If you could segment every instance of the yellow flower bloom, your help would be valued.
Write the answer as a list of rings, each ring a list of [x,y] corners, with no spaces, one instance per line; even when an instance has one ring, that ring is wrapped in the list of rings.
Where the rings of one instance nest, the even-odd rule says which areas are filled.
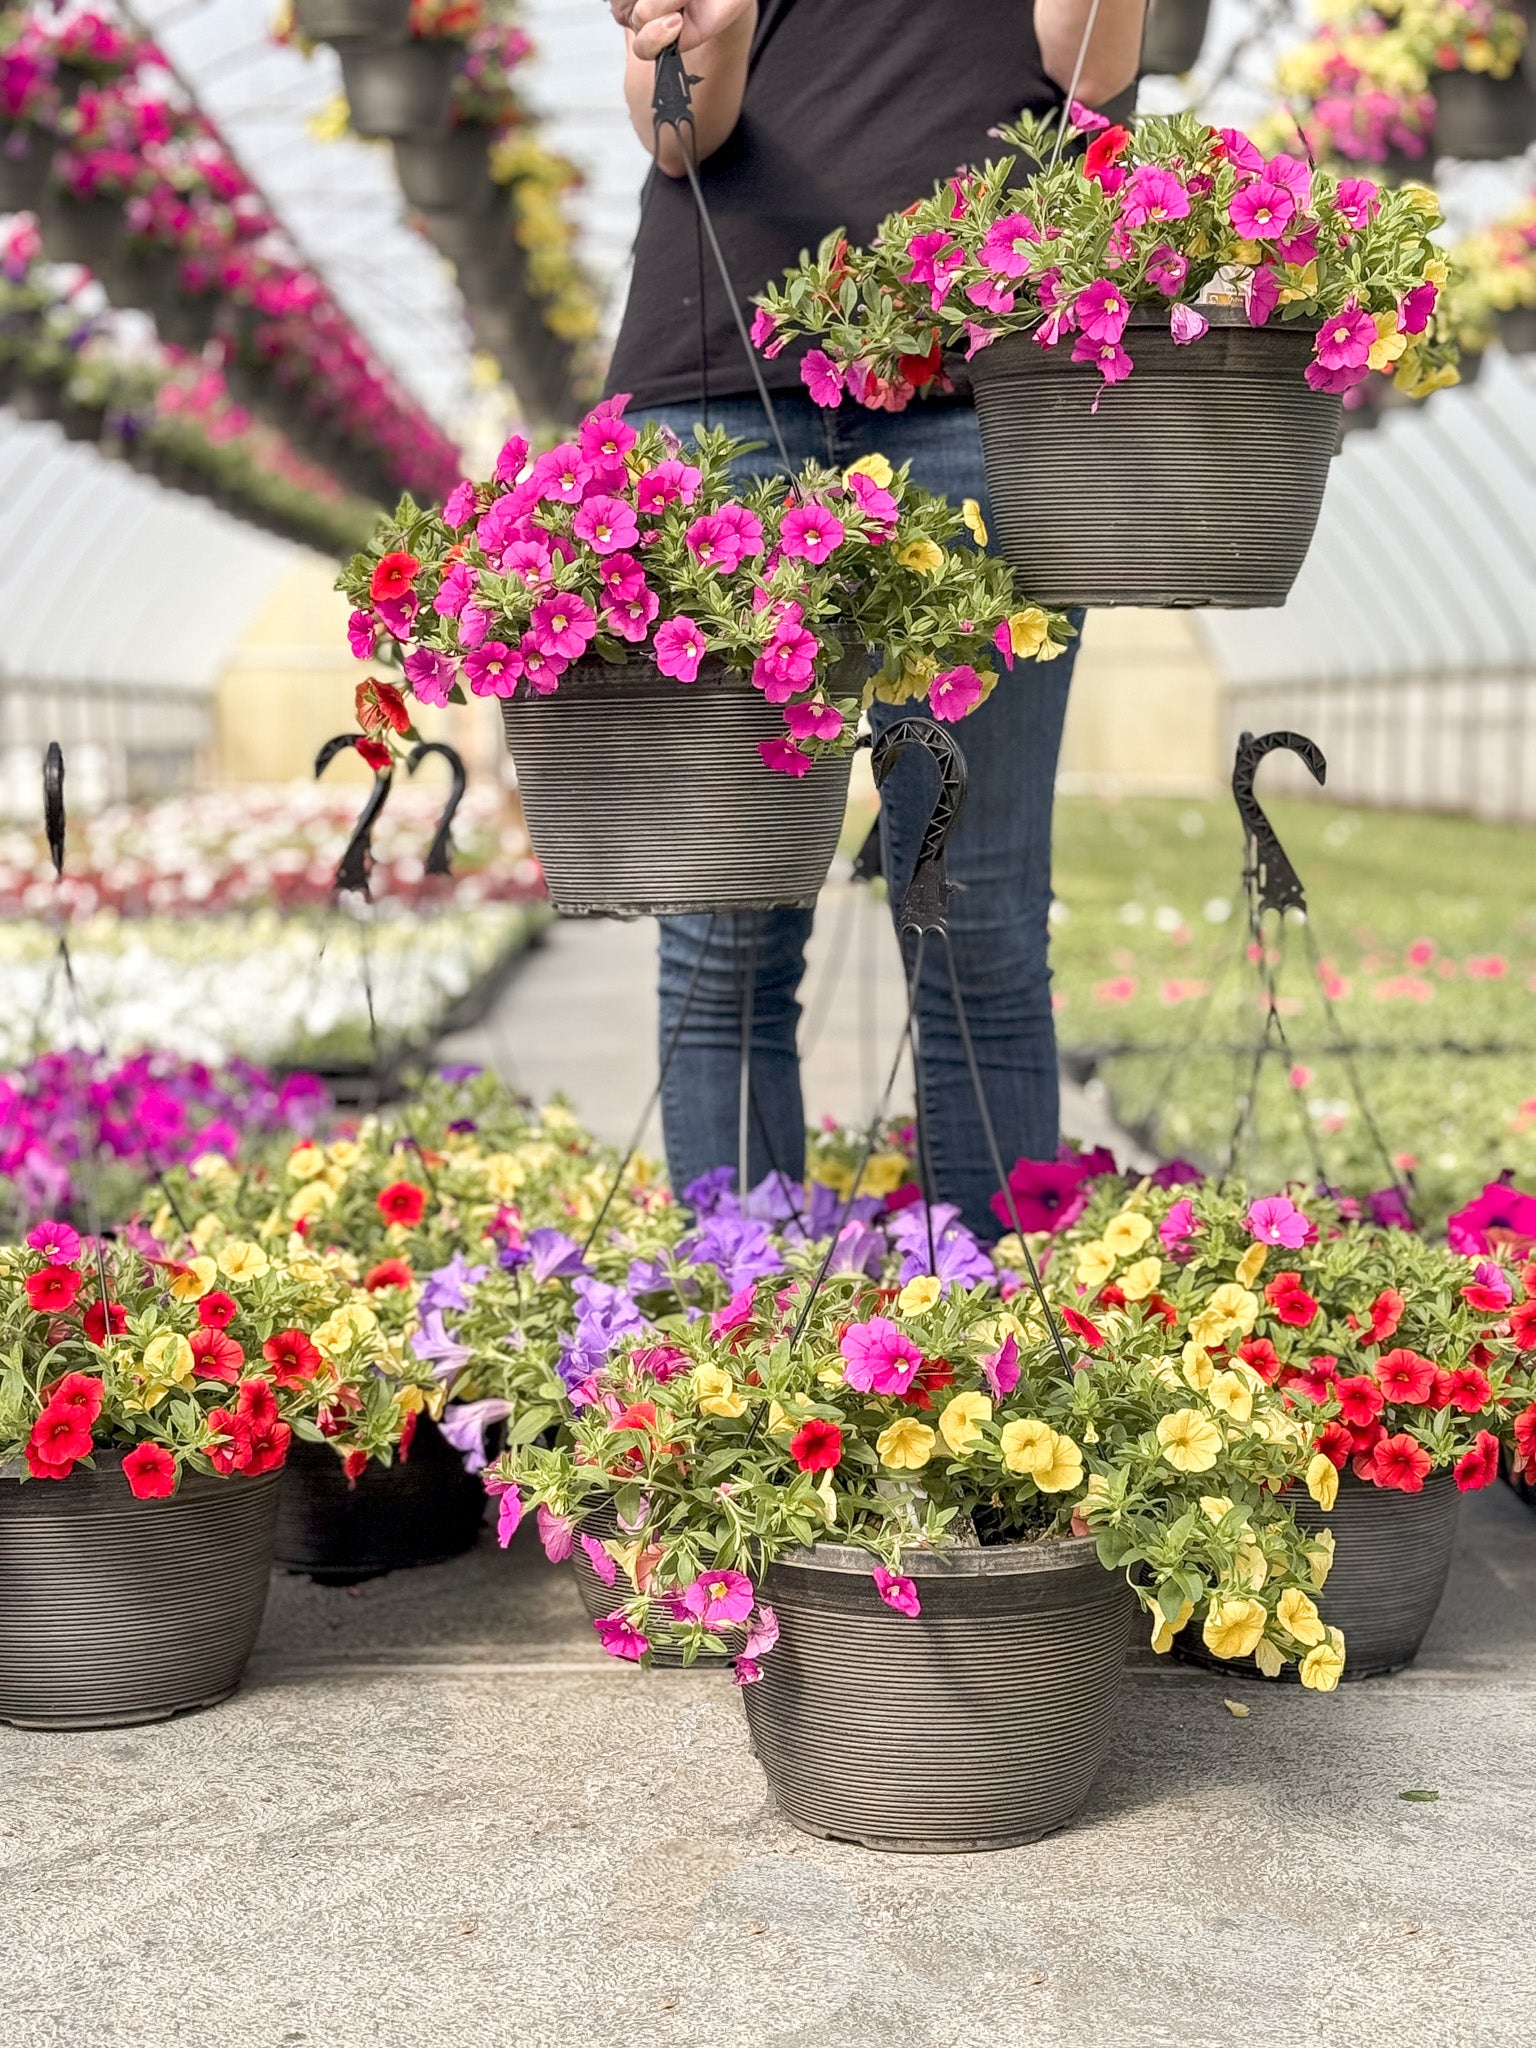
[[[397,1411],[403,1416],[421,1412],[427,1403],[423,1388],[408,1384],[397,1391],[394,1398]]]
[[[1256,1241],[1249,1248],[1237,1265],[1235,1277],[1238,1284],[1245,1289],[1249,1289],[1264,1267],[1269,1249],[1265,1243]]]
[[[978,501],[973,498],[967,498],[962,501],[961,514],[965,525],[979,547],[985,548],[988,542],[989,535]]]
[[[772,1399],[769,1405],[767,1429],[770,1434],[794,1434],[797,1426],[794,1420],[790,1418],[778,1400]]]
[[[1375,315],[1378,337],[1368,352],[1367,365],[1370,370],[1382,371],[1402,357],[1408,345],[1408,337],[1397,330],[1395,313]]]
[[[1336,1501],[1339,1483],[1338,1471],[1331,1460],[1323,1453],[1316,1453],[1308,1464],[1305,1481],[1309,1495],[1325,1513],[1332,1510]]]
[[[1011,1472],[1030,1475],[1041,1492],[1061,1492],[1071,1490],[1083,1481],[1083,1454],[1075,1442],[1037,1418],[1026,1418],[1006,1424],[1001,1434],[1001,1446],[1005,1465]]]
[[[1025,1266],[1025,1249],[1017,1232],[1010,1231],[998,1240],[992,1248],[993,1261],[998,1268],[1013,1271],[1023,1270]]]
[[[350,1173],[364,1157],[364,1147],[355,1140],[342,1138],[332,1141],[326,1148],[326,1158],[331,1166],[339,1169],[344,1174]]]
[[[902,1185],[908,1176],[908,1162],[900,1152],[875,1153],[867,1163],[859,1185],[859,1192],[863,1194],[886,1195]]]
[[[908,542],[896,551],[896,559],[901,566],[920,574],[933,574],[942,571],[945,561],[945,552],[932,539],[921,538]]]
[[[1184,1408],[1163,1416],[1158,1423],[1156,1431],[1164,1460],[1179,1471],[1195,1473],[1211,1469],[1216,1463],[1223,1448],[1223,1437],[1215,1423],[1195,1410]]]
[[[326,1158],[324,1149],[312,1141],[307,1140],[297,1146],[289,1153],[286,1163],[286,1170],[290,1178],[301,1181],[312,1179],[324,1169]]]
[[[1245,1287],[1232,1283],[1224,1283],[1215,1289],[1208,1304],[1211,1309],[1233,1320],[1244,1335],[1250,1334],[1257,1319],[1260,1305],[1258,1297]]]
[[[935,1430],[909,1417],[903,1417],[889,1424],[876,1439],[876,1450],[883,1464],[894,1470],[919,1470],[929,1461],[936,1441]]]
[[[191,1241],[197,1251],[202,1252],[222,1231],[224,1226],[219,1216],[213,1211],[197,1218],[190,1233]]]
[[[816,1502],[829,1528],[836,1525],[837,1511],[831,1471],[825,1471],[813,1491]]]
[[[1393,379],[1394,386],[1410,397],[1423,398],[1441,389],[1452,387],[1461,382],[1460,373],[1452,363],[1444,363],[1434,368],[1427,367],[1420,352],[1416,350],[1406,355],[1399,365]]]
[[[1007,622],[1010,647],[1015,658],[1050,658],[1047,649],[1057,644],[1051,642],[1049,631],[1049,615],[1040,607],[1030,606],[1008,616]]]
[[[1145,1215],[1133,1210],[1125,1210],[1113,1217],[1105,1227],[1101,1237],[1105,1248],[1116,1258],[1130,1257],[1139,1252],[1153,1232],[1151,1222]]]
[[[133,1374],[144,1407],[152,1407],[174,1386],[191,1384],[195,1360],[188,1340],[175,1331],[165,1331],[150,1340]]]
[[[1250,1598],[1215,1600],[1209,1608],[1202,1631],[1203,1642],[1212,1655],[1224,1659],[1242,1658],[1253,1652],[1263,1636],[1266,1624],[1265,1609],[1260,1601]]]
[[[1075,1277],[1079,1284],[1090,1289],[1097,1289],[1107,1281],[1115,1268],[1116,1258],[1100,1240],[1092,1240],[1080,1246],[1075,1269]]]
[[[979,1353],[990,1353],[1000,1349],[1007,1336],[1012,1335],[1019,1344],[1025,1342],[1025,1331],[1017,1316],[1010,1311],[1004,1311],[972,1326],[967,1334],[966,1341],[970,1347]]]
[[[1253,1653],[1256,1666],[1265,1677],[1273,1679],[1279,1676],[1284,1667],[1285,1659],[1279,1650],[1266,1636],[1255,1648]]]
[[[848,466],[843,473],[844,483],[854,474],[867,475],[880,489],[888,489],[893,481],[894,471],[890,462],[882,453],[872,453],[861,458]]]
[[[510,1202],[527,1180],[527,1171],[522,1161],[512,1154],[503,1152],[490,1155],[480,1163],[480,1174],[488,1193],[499,1202]]]
[[[1315,1604],[1307,1594],[1295,1588],[1287,1588],[1279,1599],[1276,1620],[1296,1641],[1308,1646],[1319,1644],[1325,1640],[1327,1632]]]
[[[214,1286],[219,1268],[211,1256],[199,1255],[187,1263],[186,1270],[172,1274],[167,1289],[175,1299],[182,1301],[197,1301]]]
[[[307,1181],[298,1188],[286,1204],[285,1213],[289,1222],[296,1222],[332,1206],[336,1198],[336,1192],[324,1178]]]
[[[1171,1621],[1165,1616],[1158,1601],[1154,1598],[1151,1609],[1152,1619],[1151,1646],[1156,1654],[1167,1654],[1170,1650],[1174,1639],[1187,1624],[1193,1613],[1193,1605],[1187,1598],[1182,1601],[1175,1617]]]
[[[1425,281],[1441,286],[1445,286],[1449,276],[1449,268],[1445,261],[1437,258],[1426,263],[1424,270]]]
[[[1215,1369],[1207,1351],[1192,1340],[1184,1345],[1182,1355],[1182,1367],[1183,1377],[1187,1384],[1198,1391],[1209,1387],[1214,1376]]]
[[[1119,1284],[1128,1302],[1134,1303],[1144,1300],[1156,1290],[1161,1279],[1162,1263],[1159,1257],[1149,1256],[1134,1263],[1122,1274]]]
[[[1336,1630],[1331,1632],[1328,1640],[1312,1648],[1302,1660],[1299,1669],[1299,1678],[1304,1687],[1322,1692],[1331,1692],[1337,1687],[1345,1666],[1345,1649],[1342,1633]]]
[[[904,1286],[897,1298],[896,1307],[899,1315],[916,1319],[928,1313],[939,1300],[942,1292],[942,1282],[935,1275],[918,1275]]]
[[[1243,1542],[1239,1550],[1235,1566],[1238,1578],[1253,1591],[1260,1591],[1267,1582],[1269,1567],[1262,1549],[1251,1539]]]
[[[212,1192],[235,1185],[239,1179],[231,1163],[222,1153],[212,1151],[201,1155],[191,1161],[188,1170],[193,1180]]]
[[[968,1392],[953,1396],[940,1415],[939,1431],[951,1452],[957,1456],[964,1456],[980,1441],[982,1425],[990,1421],[993,1413],[992,1402],[988,1396],[979,1392]]]
[[[700,1412],[728,1419],[740,1416],[746,1410],[747,1402],[737,1391],[731,1375],[718,1367],[700,1364],[692,1373],[692,1385]]]
[[[541,1123],[545,1129],[563,1133],[568,1133],[577,1127],[577,1120],[570,1110],[558,1102],[552,1102],[544,1106],[541,1112]]]
[[[1235,1372],[1222,1371],[1215,1374],[1205,1393],[1212,1404],[1224,1412],[1234,1423],[1245,1424],[1251,1419],[1253,1410],[1253,1392]]]
[[[1309,1566],[1311,1582],[1315,1590],[1323,1591],[1333,1565],[1335,1549],[1335,1539],[1331,1529],[1317,1533],[1306,1546],[1304,1553]]]
[[[218,1269],[230,1280],[236,1282],[258,1278],[268,1271],[270,1264],[267,1254],[258,1244],[247,1240],[234,1239],[223,1245],[217,1257]]]
[[[1234,1505],[1230,1498],[1223,1496],[1202,1496],[1199,1503],[1202,1511],[1213,1526],[1218,1525]]]

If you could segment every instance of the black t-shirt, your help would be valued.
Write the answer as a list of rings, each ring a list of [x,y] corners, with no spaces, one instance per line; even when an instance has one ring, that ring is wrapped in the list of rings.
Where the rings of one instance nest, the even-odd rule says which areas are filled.
[[[1030,0],[762,0],[741,115],[731,137],[701,166],[701,182],[729,270],[751,320],[750,299],[839,225],[865,244],[885,215],[927,195],[939,178],[1004,151],[988,131],[1023,108],[1042,113],[1064,97],[1044,75]],[[696,233],[694,201],[686,178],[671,179],[653,168],[644,192],[631,287],[609,374],[608,389],[630,391],[639,406],[699,399],[747,393],[754,383],[713,258]],[[799,388],[801,346],[761,365],[770,389]],[[698,318],[702,251],[705,320]]]

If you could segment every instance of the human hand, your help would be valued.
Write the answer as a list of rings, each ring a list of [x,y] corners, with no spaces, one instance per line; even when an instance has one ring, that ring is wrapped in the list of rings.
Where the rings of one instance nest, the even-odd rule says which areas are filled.
[[[756,18],[756,0],[680,0],[609,0],[614,19],[633,33],[633,55],[649,62],[675,41],[685,53]]]

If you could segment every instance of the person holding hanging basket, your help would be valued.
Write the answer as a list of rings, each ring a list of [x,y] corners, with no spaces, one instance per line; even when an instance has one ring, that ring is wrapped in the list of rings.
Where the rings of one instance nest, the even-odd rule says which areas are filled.
[[[1145,0],[952,0],[942,5],[859,0],[609,0],[626,37],[625,95],[636,132],[657,157],[644,193],[630,291],[611,365],[608,389],[687,440],[699,422],[765,447],[741,459],[746,476],[778,470],[776,443],[726,290],[706,250],[678,130],[653,128],[655,58],[677,42],[691,78],[699,180],[741,308],[839,225],[856,241],[950,172],[993,153],[988,132],[1023,108],[1043,114],[1072,98],[1098,107],[1133,85],[1140,51]],[[968,804],[948,847],[953,947],[988,1100],[1006,1161],[1051,1158],[1058,1144],[1058,1083],[1047,956],[1052,798],[1075,642],[1049,667],[1016,672],[966,719],[961,742],[971,772]],[[685,1018],[661,1100],[669,1167],[678,1188],[737,1156],[743,976],[753,975],[751,1182],[774,1170],[803,1177],[804,1122],[796,1039],[810,910],[661,920],[660,1002],[663,1045]],[[911,366],[918,397],[902,409],[820,408],[802,382],[800,349],[760,364],[789,460],[838,467],[910,464],[913,481],[966,507],[972,534],[985,546],[989,511],[976,413],[936,360]],[[918,996],[929,1148],[936,1189],[973,1230],[994,1234],[994,1179],[942,959],[930,947]],[[900,905],[933,800],[932,770],[909,749],[883,788],[881,843],[893,906]],[[876,732],[911,707],[876,704]]]

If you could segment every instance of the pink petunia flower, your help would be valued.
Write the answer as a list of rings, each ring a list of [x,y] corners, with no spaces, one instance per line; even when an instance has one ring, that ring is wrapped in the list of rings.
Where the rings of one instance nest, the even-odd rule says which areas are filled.
[[[1295,214],[1295,203],[1287,187],[1266,177],[1258,179],[1235,192],[1229,206],[1229,215],[1234,230],[1246,240],[1257,241],[1274,240],[1284,232]]]
[[[1126,228],[1137,228],[1150,223],[1186,218],[1190,211],[1189,195],[1176,174],[1169,170],[1143,164],[1132,171],[1123,192],[1120,217]]]
[[[579,1539],[583,1551],[593,1572],[604,1585],[612,1587],[616,1578],[616,1564],[601,1540],[583,1533]]]
[[[755,1283],[749,1282],[733,1294],[726,1306],[712,1312],[710,1319],[710,1333],[712,1338],[719,1339],[750,1324],[754,1312],[755,1296]]]
[[[464,479],[450,492],[443,505],[443,517],[446,524],[456,531],[474,514],[476,501],[474,484]]]
[[[459,615],[478,587],[478,573],[463,563],[453,563],[445,574],[433,599],[433,609],[440,616],[447,617]]]
[[[621,488],[625,479],[624,458],[636,443],[636,430],[620,417],[623,400],[613,399],[589,414],[578,429],[578,444],[595,477],[601,477],[610,489]]]
[[[506,548],[500,559],[501,574],[517,578],[529,591],[546,587],[552,580],[553,556],[547,538],[529,538],[516,541]]]
[[[670,503],[679,502],[686,506],[693,504],[702,480],[702,473],[699,468],[678,460],[669,460],[656,465],[641,476],[637,485],[636,496],[640,511],[652,516],[662,513]]]
[[[963,266],[966,259],[964,249],[943,229],[913,236],[906,250],[912,262],[905,281],[929,285],[931,306],[935,312],[942,306],[952,284],[954,273]]]
[[[1173,306],[1170,313],[1170,333],[1175,344],[1186,345],[1203,337],[1209,329],[1209,320],[1194,307],[1180,303]]]
[[[458,617],[458,633],[460,644],[466,650],[477,648],[485,641],[491,625],[493,615],[487,607],[470,601],[464,605]]]
[[[998,217],[990,226],[978,253],[978,260],[984,268],[1007,277],[1020,277],[1028,272],[1033,261],[1032,251],[1042,242],[1039,232],[1024,213],[1014,212]]]
[[[717,1570],[700,1574],[682,1593],[681,1600],[684,1612],[708,1629],[715,1630],[747,1620],[757,1600],[751,1580],[737,1570]]]
[[[449,656],[436,650],[420,648],[404,657],[403,671],[416,697],[422,702],[436,708],[443,708],[450,700],[450,693],[458,678],[457,668]]]
[[[567,661],[578,660],[597,631],[597,620],[589,604],[576,592],[557,592],[541,600],[532,608],[529,628],[536,646],[541,653]]]
[[[883,1566],[876,1566],[872,1573],[873,1581],[882,1600],[891,1608],[909,1618],[915,1618],[921,1614],[921,1603],[915,1582],[909,1577],[893,1573]]]
[[[83,1244],[79,1233],[66,1222],[50,1219],[36,1223],[25,1238],[29,1247],[45,1255],[50,1264],[70,1264],[78,1258]]]
[[[785,774],[798,779],[808,773],[813,765],[813,759],[787,738],[758,741],[758,750],[766,768],[773,772]]]
[[[612,1615],[594,1620],[593,1625],[604,1651],[612,1657],[639,1663],[650,1648],[649,1639],[619,1611]]]
[[[844,1331],[839,1348],[845,1361],[843,1380],[857,1391],[905,1395],[923,1362],[922,1350],[890,1319],[877,1316],[865,1322],[852,1324]]]
[[[983,1374],[995,1399],[1001,1400],[1014,1391],[1020,1377],[1019,1348],[1016,1339],[1009,1333],[997,1352],[983,1357],[981,1364]]]
[[[786,727],[792,738],[798,741],[810,739],[832,741],[840,737],[844,728],[843,716],[835,707],[822,699],[786,705],[784,714]]]
[[[601,494],[595,494],[586,498],[576,513],[572,523],[574,537],[586,543],[600,557],[633,547],[638,541],[638,525],[633,508],[621,499]]]
[[[801,362],[801,378],[815,404],[824,408],[834,408],[840,403],[844,388],[844,373],[837,363],[822,349],[811,349]]]
[[[617,552],[602,560],[599,572],[605,598],[610,601],[619,602],[631,601],[639,597],[647,588],[644,569],[636,558],[626,552]]]
[[[802,559],[818,565],[825,561],[845,537],[844,523],[833,513],[820,505],[794,506],[785,512],[780,523],[780,547],[785,556]]]
[[[500,483],[510,486],[515,484],[527,461],[530,450],[527,440],[522,435],[513,435],[504,443],[497,456],[494,473],[496,480]]]
[[[1134,364],[1128,353],[1115,342],[1096,343],[1086,336],[1080,336],[1072,351],[1072,360],[1094,364],[1107,386],[1116,383],[1130,376]]]
[[[767,354],[777,331],[777,324],[774,317],[766,308],[758,307],[755,311],[750,330],[750,339],[753,347]]]
[[[568,1517],[560,1515],[542,1503],[537,1509],[536,1518],[539,1535],[547,1558],[552,1563],[562,1562],[571,1556],[573,1548],[574,1522]]]
[[[523,679],[533,693],[542,696],[553,694],[568,664],[564,658],[546,653],[538,646],[532,633],[524,632],[518,651],[524,664]]]
[[[945,722],[955,722],[967,715],[982,700],[983,682],[974,667],[964,664],[935,675],[929,687],[928,703],[934,717]]]
[[[549,450],[535,461],[530,479],[536,487],[541,500],[572,505],[581,503],[591,479],[591,467],[577,444],[568,442]]]
[[[763,553],[763,535],[760,520],[745,507],[729,502],[713,513],[704,515],[689,527],[685,537],[688,548],[701,563],[721,574],[730,574],[748,557]]]
[[[783,704],[812,682],[820,644],[815,635],[796,621],[782,620],[752,667],[751,680],[764,694],[769,703]]]
[[[1264,169],[1264,159],[1262,153],[1243,132],[1230,128],[1223,128],[1218,131],[1218,143],[1212,146],[1211,154],[1219,159],[1230,162],[1236,170],[1256,174]]]
[[[688,684],[696,680],[701,662],[707,651],[707,643],[701,628],[689,617],[681,615],[667,621],[657,629],[653,644],[653,656],[660,672]]]
[[[1264,176],[1289,192],[1295,212],[1302,213],[1310,206],[1312,197],[1312,173],[1310,165],[1303,159],[1280,152],[1268,159],[1264,167]]]
[[[347,633],[349,647],[352,654],[357,660],[370,660],[374,654],[376,641],[376,629],[371,613],[355,609],[349,615]]]
[[[1129,319],[1129,304],[1120,288],[1108,280],[1100,279],[1090,284],[1077,294],[1073,304],[1076,323],[1087,340],[1095,343],[1118,342]]]
[[[502,698],[511,697],[525,668],[521,652],[499,641],[487,641],[465,655],[463,666],[464,677],[471,692],[479,696],[493,695]]]
[[[1181,1250],[1189,1244],[1202,1226],[1195,1217],[1192,1200],[1182,1198],[1171,1205],[1159,1228],[1159,1239],[1165,1249],[1172,1253]]]
[[[1352,229],[1363,230],[1381,209],[1380,186],[1366,178],[1346,178],[1339,181],[1335,202],[1338,211]]]
[[[643,644],[659,611],[659,601],[654,591],[644,585],[638,595],[627,599],[614,599],[604,606],[603,616],[606,623],[619,637],[633,644]]]
[[[883,540],[899,523],[899,507],[895,496],[861,472],[855,471],[847,478],[847,488],[857,505],[861,517],[870,523],[872,530],[868,537],[873,543]]]
[[[1146,277],[1164,296],[1173,297],[1182,287],[1189,269],[1188,258],[1165,243],[1161,243],[1151,253],[1147,261]]]
[[[516,1486],[508,1486],[500,1495],[497,1526],[497,1542],[504,1549],[508,1546],[522,1519],[523,1505],[520,1493]]]
[[[1247,1214],[1247,1226],[1254,1239],[1267,1245],[1295,1249],[1307,1242],[1309,1226],[1306,1217],[1286,1196],[1258,1199],[1251,1204]]]
[[[1403,333],[1415,335],[1423,332],[1427,326],[1438,296],[1438,286],[1427,281],[1405,293],[1398,310],[1398,326]]]
[[[1245,308],[1250,326],[1258,327],[1266,324],[1279,301],[1280,285],[1278,277],[1272,268],[1263,266],[1255,269],[1248,279],[1245,292]]]

